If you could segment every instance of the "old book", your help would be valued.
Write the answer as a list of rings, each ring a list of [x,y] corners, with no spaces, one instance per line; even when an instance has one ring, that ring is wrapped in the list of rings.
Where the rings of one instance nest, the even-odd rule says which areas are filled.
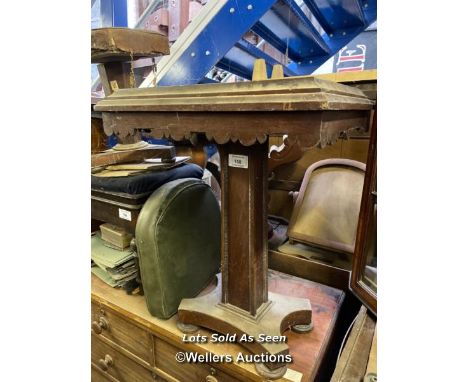
[[[91,241],[92,272],[112,287],[121,287],[131,280],[135,279],[138,273],[137,266],[137,260],[133,251],[129,249],[120,250],[107,247],[105,242],[98,232],[96,235],[92,236]]]
[[[110,277],[107,272],[99,267],[100,266],[94,265],[96,266],[92,266],[91,271],[94,274],[107,284],[113,287],[115,287],[117,286],[117,282]]]
[[[111,165],[106,167],[106,170],[119,171],[145,171],[164,170],[169,169],[188,161],[191,157],[186,156],[182,157],[176,157],[174,162],[170,163],[163,162],[160,158],[148,159],[141,163],[134,163]]]
[[[101,264],[95,262],[95,264],[91,269],[92,273],[96,274],[100,278],[105,282],[113,287],[121,287],[127,282],[137,277],[137,271],[136,266],[127,270],[124,272],[113,272],[112,268],[107,268]],[[135,264],[135,260],[132,260],[133,264]]]
[[[115,246],[119,249],[124,249],[128,247],[133,237],[134,236],[127,232],[123,229],[114,225],[107,223],[100,225],[101,236],[102,240],[111,244]]]
[[[93,261],[108,268],[114,268],[119,266],[125,263],[131,259],[135,257],[134,252],[128,249],[122,250],[122,251],[110,248],[104,245],[99,233],[91,237],[91,257]]]
[[[176,154],[174,146],[154,145],[148,145],[144,147],[131,150],[115,150],[111,149],[99,154],[92,155],[91,168],[122,163],[136,163],[144,161],[145,159],[156,158],[160,159],[163,162],[174,162]]]
[[[140,174],[146,171],[144,170],[109,170],[105,169],[98,172],[93,173],[93,176],[102,177],[125,177]]]
[[[145,159],[146,164],[147,163],[165,165],[177,165],[183,163],[187,161],[192,158],[189,156],[175,156],[172,163],[168,163],[163,160],[160,158],[151,158]]]
[[[124,151],[141,149],[149,146],[149,143],[145,141],[141,141],[137,142],[128,144],[122,144],[118,143],[111,148],[114,151]]]

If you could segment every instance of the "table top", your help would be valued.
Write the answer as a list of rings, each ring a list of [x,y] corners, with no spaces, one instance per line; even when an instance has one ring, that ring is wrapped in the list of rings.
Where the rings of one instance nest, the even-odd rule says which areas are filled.
[[[307,280],[302,279],[279,272],[269,270],[269,291],[295,297],[308,298],[311,303],[314,328],[310,333],[298,334],[288,330],[284,333],[287,337],[293,362],[289,367],[288,371],[281,381],[310,381],[314,378],[328,346],[344,296],[344,292],[340,290]],[[215,343],[207,343],[187,344],[182,342],[182,334],[176,327],[177,314],[167,320],[162,320],[150,315],[146,307],[144,297],[137,295],[127,295],[124,290],[112,288],[93,275],[92,276],[92,300],[97,303],[106,305],[150,331],[154,334],[182,348],[200,352],[211,352],[215,354],[230,354],[234,357],[240,352],[248,354],[247,350],[237,344]],[[228,369],[241,376],[256,374],[254,364],[233,363],[228,366],[216,365],[221,369]],[[200,334],[210,336],[211,330],[200,329]]]
[[[175,140],[191,140],[195,134],[205,134],[206,138],[220,144],[237,141],[246,146],[265,142],[270,135],[281,136],[285,134],[301,136],[301,144],[305,147],[315,146],[318,142],[322,146],[333,143],[341,132],[356,128],[368,128],[369,111],[375,105],[360,89],[330,81],[307,76],[262,81],[180,86],[170,86],[136,89],[120,89],[96,104],[94,110],[102,112],[105,133],[109,135],[116,134],[121,140],[142,131],[154,138],[171,138]]]
[[[307,76],[263,81],[162,87],[139,89],[119,89],[95,105],[95,110],[102,112],[105,134],[110,135],[115,134],[123,141],[137,141],[144,135],[155,138],[170,138],[176,140],[194,140],[197,134],[204,134],[206,138],[219,144],[238,142],[245,146],[250,146],[256,143],[263,143],[271,136],[281,136],[286,133],[300,138],[302,147],[324,146],[335,142],[340,133],[359,128],[367,129],[369,124],[369,112],[374,104],[360,89],[321,79]]]
[[[308,111],[357,110],[370,110],[373,106],[374,102],[368,99],[360,89],[331,81],[308,76],[298,76],[279,79],[247,82],[242,82],[142,88],[130,88],[117,90],[96,105],[95,110],[102,111],[179,111],[195,111],[199,112],[210,111],[218,112],[227,111]]]

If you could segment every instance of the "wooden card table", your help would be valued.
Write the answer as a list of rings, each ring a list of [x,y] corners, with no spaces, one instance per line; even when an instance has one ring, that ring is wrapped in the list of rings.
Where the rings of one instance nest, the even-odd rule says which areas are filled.
[[[122,141],[138,141],[143,136],[196,140],[199,134],[217,143],[221,159],[222,197],[222,278],[219,287],[210,294],[199,298],[183,300],[179,308],[180,329],[189,332],[200,326],[222,333],[234,333],[252,335],[277,335],[290,327],[298,331],[308,332],[312,327],[311,307],[309,300],[268,292],[267,205],[267,183],[268,137],[288,134],[300,140],[302,147],[323,146],[333,143],[341,133],[354,128],[367,128],[373,103],[358,89],[311,77],[296,77],[284,79],[234,83],[118,90],[97,104],[95,109],[102,112],[105,133],[109,135],[114,134]],[[253,342],[241,344],[254,353],[267,353],[271,355],[283,355],[289,352],[287,344]],[[278,378],[286,372],[286,365],[282,362],[259,364],[257,370],[268,378]]]

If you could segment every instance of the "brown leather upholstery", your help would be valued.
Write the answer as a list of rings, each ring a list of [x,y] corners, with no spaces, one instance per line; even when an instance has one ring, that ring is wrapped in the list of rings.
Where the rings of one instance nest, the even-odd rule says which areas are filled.
[[[290,240],[321,247],[330,250],[352,254],[354,250],[357,226],[361,201],[365,170],[365,164],[357,161],[345,159],[327,159],[315,163],[309,167],[305,174],[297,200],[294,207],[288,231]]]

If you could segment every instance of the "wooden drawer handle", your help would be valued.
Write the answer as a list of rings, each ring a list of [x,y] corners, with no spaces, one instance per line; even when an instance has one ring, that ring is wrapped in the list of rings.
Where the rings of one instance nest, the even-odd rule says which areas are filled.
[[[97,334],[101,334],[103,330],[109,329],[108,328],[109,326],[107,321],[105,318],[101,317],[100,317],[99,321],[93,321],[92,324],[92,330]]]
[[[104,371],[107,371],[109,367],[113,365],[113,361],[110,355],[106,354],[104,358],[105,359],[99,359],[98,363],[99,363],[100,368]]]
[[[216,369],[215,369],[211,367],[210,370],[211,375],[206,376],[205,381],[208,382],[218,382],[217,378],[214,377],[214,376],[216,373]]]

